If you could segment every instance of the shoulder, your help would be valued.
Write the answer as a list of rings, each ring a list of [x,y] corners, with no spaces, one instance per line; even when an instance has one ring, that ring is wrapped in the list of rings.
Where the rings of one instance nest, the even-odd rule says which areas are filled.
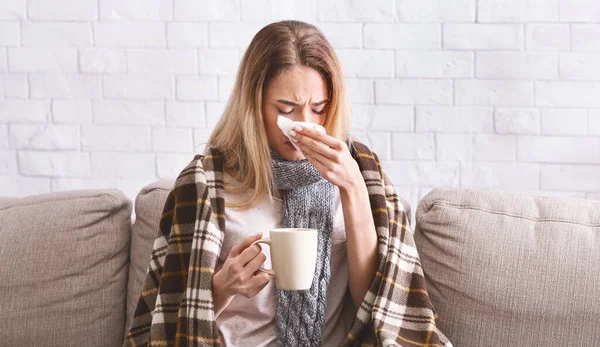
[[[174,183],[173,190],[177,192],[185,189],[185,191],[189,192],[192,186],[196,187],[195,191],[199,194],[203,191],[210,188],[218,188],[223,186],[223,169],[221,153],[217,150],[211,148],[206,150],[203,154],[196,154],[186,166],[179,174]]]
[[[352,136],[350,136],[347,142],[350,152],[355,160],[358,162],[361,171],[372,171],[381,172],[381,164],[378,155],[373,151],[365,144],[356,138]]]

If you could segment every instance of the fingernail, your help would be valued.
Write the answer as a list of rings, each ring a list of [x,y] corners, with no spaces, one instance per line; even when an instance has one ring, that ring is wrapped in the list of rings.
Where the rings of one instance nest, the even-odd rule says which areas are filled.
[[[290,136],[296,136],[297,135],[296,132],[295,132],[292,130],[289,131]]]
[[[295,128],[297,131],[301,131],[304,129],[300,126],[296,126]]]
[[[291,138],[292,142],[296,143],[299,141],[296,139],[292,138],[292,140]]]

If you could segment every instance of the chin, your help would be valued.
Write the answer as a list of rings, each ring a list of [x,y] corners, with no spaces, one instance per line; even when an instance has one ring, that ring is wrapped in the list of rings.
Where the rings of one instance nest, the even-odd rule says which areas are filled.
[[[287,144],[280,145],[279,148],[276,148],[276,152],[283,158],[290,161],[296,161],[304,159],[302,154],[292,146]]]

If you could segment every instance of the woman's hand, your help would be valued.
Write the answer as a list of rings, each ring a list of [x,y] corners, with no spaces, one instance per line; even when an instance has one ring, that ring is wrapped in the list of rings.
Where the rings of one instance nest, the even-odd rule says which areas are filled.
[[[337,186],[343,191],[349,192],[359,184],[365,185],[357,163],[354,159],[345,143],[333,137],[310,128],[305,128],[298,126],[289,132],[294,142],[301,150],[305,156],[319,171],[323,177],[333,184]]]
[[[261,239],[261,233],[244,239],[243,241],[232,248],[222,267],[213,277],[213,291],[215,310],[217,317],[222,311],[229,304],[235,295],[242,295],[247,298],[253,297],[261,291],[268,283],[270,279],[268,274],[263,272],[257,271],[267,258],[261,251],[261,247],[257,245],[251,246],[252,242]]]

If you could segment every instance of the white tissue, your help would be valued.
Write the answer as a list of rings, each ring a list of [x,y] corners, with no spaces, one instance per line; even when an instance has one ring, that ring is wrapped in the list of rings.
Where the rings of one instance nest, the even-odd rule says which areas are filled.
[[[326,134],[326,131],[324,127],[320,125],[315,123],[305,122],[297,122],[283,116],[279,115],[277,119],[277,123],[278,127],[282,130],[283,134],[287,137],[295,148],[302,154],[301,150],[294,142],[289,134],[290,130],[292,130],[296,126],[300,126],[306,128],[311,128]],[[304,158],[304,155],[301,156]]]

